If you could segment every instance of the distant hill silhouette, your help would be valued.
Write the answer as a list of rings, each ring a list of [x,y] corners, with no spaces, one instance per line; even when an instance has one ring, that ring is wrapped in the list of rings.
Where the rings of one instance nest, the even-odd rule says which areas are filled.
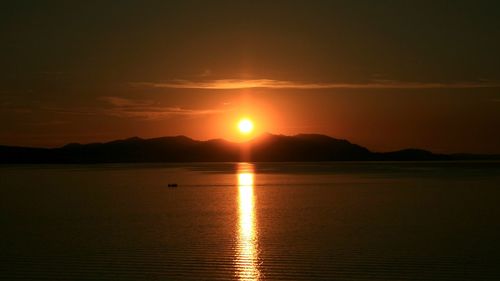
[[[71,143],[59,148],[38,148],[7,146],[0,146],[0,163],[126,163],[149,162],[193,162],[272,161],[280,162],[285,161],[412,161],[449,160],[500,159],[499,155],[480,155],[462,154],[444,155],[418,149],[408,149],[384,153],[372,152],[363,147],[348,141],[317,134],[301,134],[292,136],[264,134],[252,140],[242,143],[235,143],[220,139],[201,141],[191,139],[185,136],[178,136],[144,139],[136,137],[103,143],[95,143],[85,144]]]

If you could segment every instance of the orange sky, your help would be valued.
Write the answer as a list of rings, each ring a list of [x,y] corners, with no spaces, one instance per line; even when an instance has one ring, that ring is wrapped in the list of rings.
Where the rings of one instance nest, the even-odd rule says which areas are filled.
[[[500,46],[500,4],[490,1],[442,3],[416,1],[410,4],[391,1],[275,1],[223,1],[217,2],[167,1],[155,3],[127,1],[118,5],[110,3],[80,3],[27,1],[23,4],[13,1],[0,11],[2,42],[0,48],[0,144],[55,147],[71,142],[96,142],[136,136],[147,138],[171,135],[184,135],[197,139],[223,138],[234,141],[241,141],[265,132],[280,134],[319,133],[349,140],[376,151],[384,151],[415,147],[441,152],[500,153]],[[236,131],[236,123],[242,116],[255,120],[255,134],[243,137]]]

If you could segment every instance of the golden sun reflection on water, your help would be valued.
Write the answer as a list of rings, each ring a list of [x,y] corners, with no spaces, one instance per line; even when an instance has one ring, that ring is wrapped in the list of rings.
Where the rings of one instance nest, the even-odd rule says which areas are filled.
[[[238,190],[238,205],[239,209],[238,216],[238,224],[237,249],[235,258],[236,272],[239,280],[260,280],[260,274],[258,266],[258,256],[257,237],[254,198],[254,176],[253,165],[249,163],[238,163],[237,168]]]

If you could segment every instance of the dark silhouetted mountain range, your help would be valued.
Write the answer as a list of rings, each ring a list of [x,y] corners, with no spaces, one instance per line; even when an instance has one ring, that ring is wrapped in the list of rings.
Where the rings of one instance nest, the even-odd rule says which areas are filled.
[[[95,143],[85,144],[73,143],[57,148],[41,148],[6,146],[0,146],[0,163],[127,163],[150,162],[214,162],[255,161],[272,162],[293,161],[423,161],[446,160],[493,160],[500,159],[500,155],[446,154],[436,154],[428,151],[417,149],[407,149],[391,152],[372,152],[361,146],[348,141],[317,134],[302,134],[291,136],[264,134],[252,140],[242,143],[235,143],[220,139],[201,141],[191,139],[185,136],[179,136],[144,139],[136,137],[103,143]]]

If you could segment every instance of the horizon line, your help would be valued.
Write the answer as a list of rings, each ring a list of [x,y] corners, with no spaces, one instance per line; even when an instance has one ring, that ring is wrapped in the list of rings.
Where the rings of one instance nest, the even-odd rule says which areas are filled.
[[[288,137],[295,137],[301,135],[312,135],[328,137],[332,139],[349,142],[351,144],[360,146],[372,153],[384,153],[397,152],[407,150],[420,150],[429,152],[438,155],[458,155],[463,154],[467,155],[490,156],[500,156],[500,153],[485,153],[463,152],[451,152],[445,153],[439,152],[435,152],[429,149],[414,147],[407,147],[384,151],[375,151],[357,143],[354,143],[347,139],[343,138],[337,138],[326,134],[316,133],[299,133],[291,135],[270,133],[271,132],[265,132],[243,141],[231,141],[224,138],[197,139],[184,135],[170,135],[157,137],[145,138],[137,136],[133,136],[125,138],[114,139],[100,142],[90,142],[86,143],[72,142],[66,143],[63,145],[50,147],[44,146],[22,146],[3,144],[0,143],[0,146],[9,147],[43,149],[59,149],[72,144],[79,145],[101,144],[105,144],[117,141],[124,141],[133,139],[146,140],[169,138],[184,137],[191,140],[199,142],[207,142],[217,140],[225,141],[229,143],[239,145],[251,142],[262,136],[266,135]]]

